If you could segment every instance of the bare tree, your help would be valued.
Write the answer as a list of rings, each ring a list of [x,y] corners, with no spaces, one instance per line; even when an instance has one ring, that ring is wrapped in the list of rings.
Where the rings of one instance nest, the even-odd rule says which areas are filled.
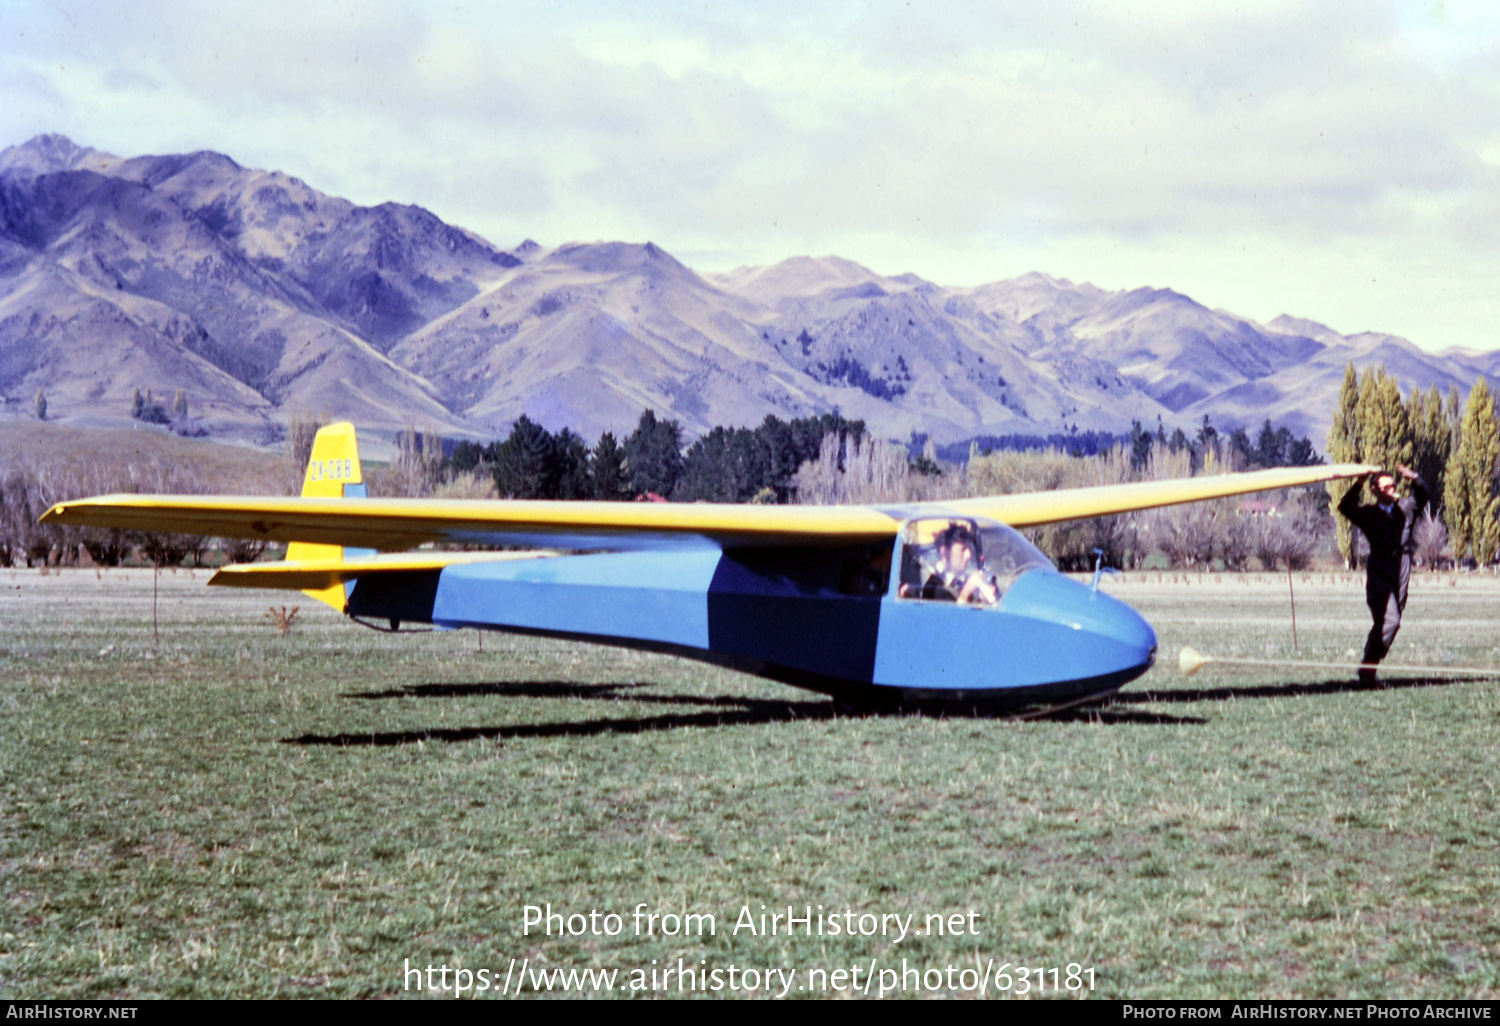
[[[268,546],[268,542],[245,539],[220,539],[218,546],[220,551],[228,562],[237,564],[246,563],[253,563],[263,555]]]
[[[1154,511],[1152,515],[1152,532],[1156,547],[1163,552],[1174,566],[1200,570],[1208,568],[1218,546],[1218,514],[1210,503],[1190,503]]]
[[[1213,504],[1217,537],[1216,553],[1223,561],[1226,569],[1239,571],[1247,568],[1249,559],[1255,546],[1256,525],[1255,518],[1241,512],[1239,500],[1219,500]]]
[[[203,478],[177,463],[167,462],[157,458],[140,467],[129,467],[133,492],[153,492],[167,494],[201,494],[206,490]],[[141,545],[146,554],[159,566],[185,565],[189,563],[201,566],[210,540],[207,536],[148,531],[139,533]]]
[[[827,505],[910,501],[911,475],[905,450],[900,446],[866,436],[860,439],[830,431],[824,438],[817,458],[804,464],[793,478],[799,503]]]
[[[395,487],[399,495],[407,497],[426,497],[441,483],[444,458],[441,438],[434,432],[410,426],[396,438],[396,452],[392,464]]]
[[[288,495],[299,495],[302,489],[316,435],[323,425],[322,420],[301,412],[294,413],[288,424],[284,450],[284,486]]]
[[[474,499],[498,499],[498,491],[493,475],[482,469],[457,474],[449,481],[440,484],[431,491],[432,498],[469,500]]]
[[[1423,567],[1430,569],[1437,567],[1442,559],[1451,558],[1448,533],[1441,515],[1436,515],[1430,505],[1413,527],[1413,538],[1419,563]]]
[[[1211,503],[1192,503],[1147,511],[1140,516],[1148,546],[1164,554],[1173,566],[1206,569],[1219,547],[1219,535],[1224,525],[1222,514]],[[1143,475],[1149,480],[1166,480],[1191,476],[1191,452],[1187,447],[1175,452],[1158,448],[1152,452]]]

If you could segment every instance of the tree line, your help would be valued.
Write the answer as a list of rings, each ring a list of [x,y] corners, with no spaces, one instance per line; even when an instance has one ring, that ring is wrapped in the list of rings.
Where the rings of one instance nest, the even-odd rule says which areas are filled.
[[[158,532],[38,523],[40,516],[55,503],[86,496],[117,493],[192,494],[208,491],[205,479],[193,468],[154,457],[136,464],[101,459],[82,466],[57,466],[10,459],[0,466],[0,567],[78,565],[118,566],[133,562],[164,566],[253,561],[265,551],[267,543]]]
[[[1169,437],[1159,419],[1154,434],[1143,428],[1139,421],[1133,421],[1131,430],[1125,440],[1133,467],[1138,471],[1149,465],[1154,453],[1187,453],[1192,474],[1201,472],[1206,465],[1214,464],[1234,472],[1279,467],[1315,466],[1323,462],[1308,436],[1298,437],[1286,426],[1274,426],[1267,417],[1253,439],[1246,427],[1236,427],[1226,434],[1214,427],[1209,416],[1205,414],[1196,432],[1191,437],[1178,426]]]
[[[433,476],[451,482],[466,476],[492,479],[496,494],[502,498],[622,501],[644,498],[684,501],[786,503],[793,498],[795,474],[804,463],[816,457],[825,437],[859,440],[865,436],[865,424],[833,414],[784,421],[769,414],[756,429],[716,427],[684,448],[682,426],[675,420],[661,419],[650,409],[644,411],[633,433],[620,440],[607,430],[592,447],[567,427],[554,433],[522,414],[504,439],[487,443],[461,442],[433,468]],[[430,450],[441,441],[416,439],[414,431],[398,442],[398,465],[418,463],[420,450]]]
[[[1217,453],[1234,456],[1229,445],[1201,445],[1201,464],[1195,469],[1193,444],[1153,446],[1139,466],[1133,448],[1123,441],[1096,456],[1076,456],[1057,448],[983,450],[973,442],[966,462],[940,465],[935,473],[925,470],[902,445],[869,437],[840,445],[833,437],[826,440],[817,460],[805,464],[795,477],[797,501],[816,504],[849,503],[888,504],[1028,493],[1219,473],[1229,469]],[[1106,565],[1133,569],[1155,564],[1201,571],[1220,566],[1232,570],[1251,569],[1253,559],[1264,569],[1305,569],[1331,532],[1330,518],[1319,492],[1295,488],[1273,503],[1250,508],[1243,497],[1047,525],[1023,531],[1065,571],[1090,570],[1101,553]],[[1275,427],[1264,433],[1272,440],[1290,436]],[[1316,453],[1303,455],[1316,463]]]

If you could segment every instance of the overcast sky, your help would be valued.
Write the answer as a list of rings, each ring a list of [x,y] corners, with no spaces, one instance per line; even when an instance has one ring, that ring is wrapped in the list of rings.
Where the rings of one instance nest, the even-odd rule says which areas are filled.
[[[911,271],[945,285],[972,285],[1036,270],[1109,288],[1168,287],[1260,321],[1291,312],[1342,330],[1401,333],[1425,348],[1500,346],[1500,19],[1492,2],[1326,3],[776,3],[266,3],[135,2],[117,5],[10,0],[0,7],[0,148],[49,131],[122,156],[215,149],[247,166],[280,169],[357,203],[414,202],[503,246],[599,239],[652,240],[698,270],[723,270],[802,254],[847,256],[887,275]]]

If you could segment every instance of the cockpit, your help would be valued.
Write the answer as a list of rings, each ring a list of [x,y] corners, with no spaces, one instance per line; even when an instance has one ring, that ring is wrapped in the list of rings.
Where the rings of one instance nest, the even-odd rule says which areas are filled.
[[[996,605],[1014,581],[1029,570],[1053,567],[1049,559],[1015,530],[1003,524],[982,518],[940,516],[909,520],[901,530],[901,566],[897,597],[909,600],[951,602],[980,606]]]

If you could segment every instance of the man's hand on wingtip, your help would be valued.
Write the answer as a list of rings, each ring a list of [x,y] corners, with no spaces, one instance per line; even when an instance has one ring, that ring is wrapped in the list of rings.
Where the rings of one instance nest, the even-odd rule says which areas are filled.
[[[1419,475],[1409,467],[1405,465],[1398,465],[1397,469],[1402,477],[1408,480],[1415,480]]]

